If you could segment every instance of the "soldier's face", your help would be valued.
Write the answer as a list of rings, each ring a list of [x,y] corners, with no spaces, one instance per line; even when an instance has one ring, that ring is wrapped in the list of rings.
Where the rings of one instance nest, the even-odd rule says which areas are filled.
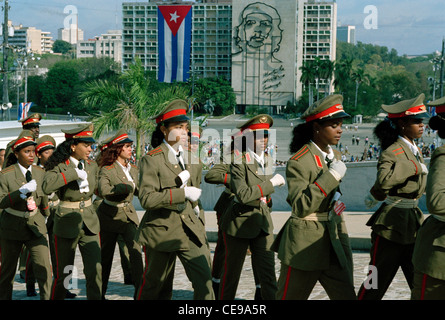
[[[320,143],[322,146],[333,145],[337,145],[340,140],[343,131],[342,128],[343,119],[333,119],[331,120],[324,121],[320,123],[315,123],[314,126],[315,131],[314,136],[315,143],[320,146]]]
[[[266,149],[268,144],[268,133],[261,131],[257,131],[259,132],[255,132],[255,151],[256,153],[260,153]]]
[[[413,140],[422,137],[424,130],[424,124],[422,120],[420,119],[416,119],[410,118],[405,121],[404,121],[400,124],[402,132],[401,133],[402,135],[412,141]]]
[[[46,165],[45,164],[50,157],[53,153],[54,149],[48,149],[44,151],[37,154],[37,156],[40,160],[40,162],[42,165]]]
[[[86,160],[88,159],[91,152],[92,152],[92,148],[91,147],[92,143],[83,142],[79,142],[77,145],[73,145],[72,148],[72,155],[75,159],[80,160]]]
[[[132,143],[125,143],[122,149],[122,150],[119,155],[122,159],[127,160],[131,159],[132,153]]]
[[[185,120],[185,122],[174,122],[169,124],[161,129],[164,134],[165,140],[172,146],[179,144],[185,147],[187,146],[188,142],[188,124]]]
[[[14,152],[20,165],[21,165],[26,168],[33,164],[34,159],[35,155],[35,146],[29,146]]]

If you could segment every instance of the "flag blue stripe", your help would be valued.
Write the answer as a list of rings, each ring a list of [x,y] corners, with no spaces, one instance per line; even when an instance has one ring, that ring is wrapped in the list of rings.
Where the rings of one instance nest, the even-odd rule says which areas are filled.
[[[178,64],[178,60],[177,62],[178,56],[178,33],[176,36],[172,36],[172,46],[171,50],[172,54],[172,67],[171,82],[172,82],[178,79],[176,79]]]
[[[164,28],[164,20],[163,16],[161,12],[158,7],[158,22],[157,20],[158,26],[158,81],[160,82],[164,82],[165,72],[165,51],[164,47],[165,43]]]
[[[183,72],[182,81],[187,81],[190,76],[190,69],[191,47],[191,43],[192,15],[192,8],[191,8],[186,17],[184,22],[185,24],[184,46],[183,65]]]

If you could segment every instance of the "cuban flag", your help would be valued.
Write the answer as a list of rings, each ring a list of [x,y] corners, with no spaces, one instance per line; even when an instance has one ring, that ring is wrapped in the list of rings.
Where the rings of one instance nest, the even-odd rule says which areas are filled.
[[[25,103],[21,103],[19,104],[18,115],[18,121],[22,120],[20,119],[25,119],[28,115],[28,113],[33,103],[34,102],[29,102]]]
[[[158,55],[159,59],[158,74],[158,82],[187,81],[189,77],[190,61],[191,36],[192,22],[192,6],[174,5],[169,6],[158,6]]]

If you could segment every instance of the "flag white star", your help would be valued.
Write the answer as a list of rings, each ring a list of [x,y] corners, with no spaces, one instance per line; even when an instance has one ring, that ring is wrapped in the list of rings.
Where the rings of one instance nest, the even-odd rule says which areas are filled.
[[[171,16],[170,22],[171,21],[173,20],[176,24],[177,23],[177,19],[180,17],[177,15],[177,11],[175,11],[172,15],[172,13],[170,14]]]

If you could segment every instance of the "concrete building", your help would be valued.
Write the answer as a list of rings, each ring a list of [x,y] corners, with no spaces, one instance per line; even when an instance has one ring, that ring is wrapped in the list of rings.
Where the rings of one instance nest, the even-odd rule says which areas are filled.
[[[92,39],[86,40],[82,40],[78,41],[76,48],[77,52],[77,58],[104,57],[108,57],[112,59],[117,62],[122,63],[122,30],[110,30],[105,34],[103,34]]]
[[[84,40],[84,34],[83,30],[79,28],[76,24],[71,24],[69,28],[62,28],[58,29],[58,40],[62,40],[72,44],[77,44],[78,41],[80,41]]]
[[[190,71],[196,77],[205,77],[222,76],[231,80],[241,110],[250,105],[268,107],[271,114],[277,111],[276,106],[285,105],[288,101],[294,102],[302,95],[303,87],[300,80],[303,61],[319,58],[334,61],[336,48],[337,6],[335,2],[330,2],[311,0],[269,0],[263,3],[253,0],[233,1],[229,0],[187,1],[152,1],[146,2],[126,2],[122,3],[123,19],[123,53],[122,64],[124,70],[133,62],[136,56],[140,58],[146,70],[157,71],[158,62],[157,33],[157,5],[192,4],[192,41]],[[251,13],[264,18],[261,25],[263,35],[267,34],[262,40],[252,41],[244,39],[248,30],[246,17]],[[330,83],[328,91],[332,89],[332,81],[321,79],[319,84]]]
[[[356,30],[355,31],[355,26],[349,25],[345,25],[347,26],[337,26],[337,40],[340,41],[349,43],[354,44],[356,43],[356,38],[355,34]]]
[[[40,54],[45,53],[51,52],[53,43],[52,37],[50,32],[43,31],[34,27],[24,27],[21,25],[14,26],[10,20],[8,25],[13,27],[14,33],[13,35],[8,37],[8,41],[11,46],[22,49],[25,49],[29,52]]]

